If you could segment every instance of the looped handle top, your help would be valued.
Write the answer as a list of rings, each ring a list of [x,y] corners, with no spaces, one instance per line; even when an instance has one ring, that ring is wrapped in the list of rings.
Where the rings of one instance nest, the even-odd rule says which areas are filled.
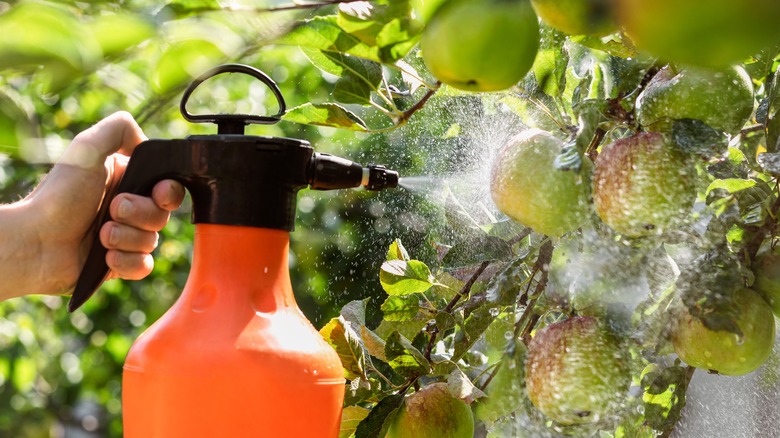
[[[278,85],[264,72],[254,67],[242,64],[224,64],[211,69],[194,80],[185,91],[182,97],[180,105],[180,112],[187,121],[195,123],[217,123],[219,134],[243,134],[245,126],[249,124],[273,124],[278,122],[286,111],[286,104]],[[279,113],[269,116],[265,116],[245,114],[214,114],[194,115],[188,112],[186,105],[191,95],[198,86],[208,79],[223,73],[243,73],[258,79],[270,88],[276,98],[279,105]]]

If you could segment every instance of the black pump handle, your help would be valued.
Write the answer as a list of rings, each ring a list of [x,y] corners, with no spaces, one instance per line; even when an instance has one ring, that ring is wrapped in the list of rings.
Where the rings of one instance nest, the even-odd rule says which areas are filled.
[[[278,85],[264,72],[256,68],[242,64],[224,64],[211,69],[194,80],[185,91],[182,97],[180,105],[180,112],[186,120],[195,123],[214,123],[218,125],[220,134],[244,134],[244,127],[248,124],[273,124],[279,122],[286,111],[286,104]],[[279,110],[277,114],[265,116],[246,114],[213,114],[193,115],[186,109],[186,105],[191,95],[198,86],[208,79],[224,73],[243,73],[258,79],[270,88],[276,98],[279,105]]]

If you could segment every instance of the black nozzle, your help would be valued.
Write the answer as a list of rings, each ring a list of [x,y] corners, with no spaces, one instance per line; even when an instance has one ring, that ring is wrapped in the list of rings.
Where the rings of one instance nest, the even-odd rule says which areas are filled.
[[[397,187],[399,176],[396,171],[389,170],[383,165],[371,165],[365,168],[359,164],[343,158],[323,153],[315,153],[311,161],[309,183],[311,188],[317,190],[326,190],[352,188],[363,186],[370,190],[381,190],[387,188]]]
[[[368,171],[368,177],[367,182],[363,184],[366,188],[368,190],[376,191],[388,188],[394,188],[398,186],[399,178],[398,172],[388,169],[382,165],[369,165],[367,169]]]

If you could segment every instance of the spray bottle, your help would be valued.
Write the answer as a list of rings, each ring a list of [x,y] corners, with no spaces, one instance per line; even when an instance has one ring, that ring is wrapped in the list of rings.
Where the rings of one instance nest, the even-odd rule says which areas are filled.
[[[192,122],[212,122],[218,124],[218,134],[169,140],[149,140],[136,147],[115,193],[126,192],[149,195],[154,184],[164,179],[176,179],[188,189],[192,198],[195,239],[191,271],[183,291],[176,303],[135,341],[126,358],[123,375],[123,422],[125,438],[264,437],[338,437],[345,382],[340,360],[298,308],[293,295],[288,268],[289,232],[293,230],[296,194],[303,187],[325,190],[363,186],[373,191],[398,185],[398,174],[381,166],[363,166],[341,158],[316,152],[303,140],[243,135],[246,124],[277,122],[286,109],[279,87],[263,72],[245,65],[231,64],[214,68],[193,82],[183,95],[180,108],[185,119]],[[249,74],[268,85],[281,107],[277,115],[261,116],[236,114],[192,115],[185,108],[192,91],[207,78],[226,72]],[[88,299],[109,273],[104,259],[107,251],[96,238],[68,306],[72,312]]]

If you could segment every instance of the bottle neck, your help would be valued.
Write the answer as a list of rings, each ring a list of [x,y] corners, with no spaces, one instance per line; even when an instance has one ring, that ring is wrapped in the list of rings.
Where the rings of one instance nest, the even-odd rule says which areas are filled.
[[[212,305],[245,308],[248,303],[254,312],[272,312],[281,307],[289,307],[295,305],[290,281],[288,264],[289,248],[289,234],[286,230],[213,224],[196,224],[195,231],[193,262],[187,289],[191,289],[193,310],[197,311],[202,307],[204,311]]]

